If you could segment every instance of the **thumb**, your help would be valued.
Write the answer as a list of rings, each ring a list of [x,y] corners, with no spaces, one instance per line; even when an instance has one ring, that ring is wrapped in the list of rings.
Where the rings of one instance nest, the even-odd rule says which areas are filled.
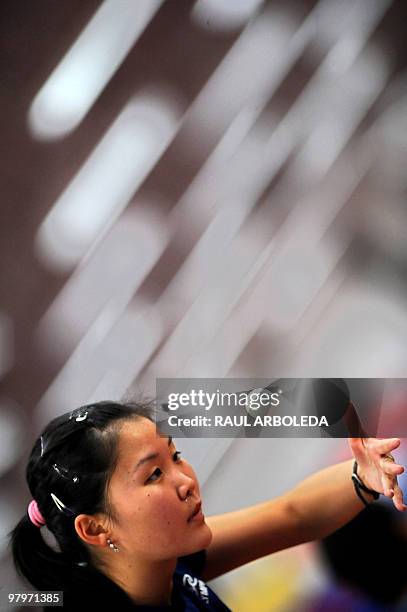
[[[364,459],[366,450],[365,449],[365,443],[363,438],[348,438],[349,445],[352,453],[356,461],[359,462]]]

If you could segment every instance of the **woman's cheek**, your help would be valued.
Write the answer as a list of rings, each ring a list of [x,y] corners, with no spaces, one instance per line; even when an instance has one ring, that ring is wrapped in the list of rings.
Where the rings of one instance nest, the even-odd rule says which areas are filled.
[[[165,521],[169,521],[173,513],[170,508],[168,498],[162,492],[158,490],[148,492],[146,493],[145,504],[145,510],[151,520],[162,522]]]

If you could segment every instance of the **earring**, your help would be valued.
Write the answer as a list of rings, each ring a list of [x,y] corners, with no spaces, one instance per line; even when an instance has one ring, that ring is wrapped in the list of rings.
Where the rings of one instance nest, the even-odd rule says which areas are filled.
[[[107,543],[109,546],[110,547],[115,551],[113,552],[119,552],[120,549],[110,540],[112,539],[107,539]]]

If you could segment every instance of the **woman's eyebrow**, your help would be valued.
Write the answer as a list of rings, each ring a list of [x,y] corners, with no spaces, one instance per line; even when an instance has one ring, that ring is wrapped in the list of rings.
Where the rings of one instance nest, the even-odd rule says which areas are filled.
[[[159,455],[159,453],[155,452],[156,453],[151,453],[140,459],[136,465],[133,471],[133,473],[143,464],[151,460],[156,459]],[[172,442],[172,436],[168,436],[168,446],[170,446]]]

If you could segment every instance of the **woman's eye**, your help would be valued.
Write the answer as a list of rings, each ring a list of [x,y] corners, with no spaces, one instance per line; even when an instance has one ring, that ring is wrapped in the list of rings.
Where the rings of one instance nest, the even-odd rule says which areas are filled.
[[[146,483],[153,482],[155,482],[162,474],[163,473],[161,469],[157,467],[154,471],[146,481]],[[178,462],[182,459],[180,458],[181,454],[181,451],[176,451],[173,455],[172,457],[174,462]]]
[[[146,482],[153,482],[157,480],[160,476],[162,473],[162,472],[160,468],[156,468],[149,478],[148,478]]]

